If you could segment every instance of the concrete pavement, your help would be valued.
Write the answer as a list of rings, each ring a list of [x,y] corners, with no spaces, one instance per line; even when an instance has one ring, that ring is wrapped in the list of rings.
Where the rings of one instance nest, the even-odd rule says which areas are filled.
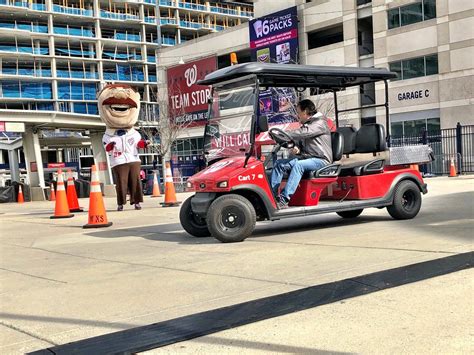
[[[88,215],[83,213],[67,220],[49,220],[54,205],[49,202],[0,205],[0,305],[0,352],[5,353],[21,353],[132,327],[156,322],[328,282],[472,250],[474,179],[469,177],[428,179],[429,194],[425,196],[420,214],[412,221],[394,221],[385,210],[369,209],[354,221],[343,220],[335,214],[260,223],[253,236],[242,243],[222,244],[211,238],[196,239],[188,236],[179,225],[178,208],[160,208],[157,199],[146,198],[143,211],[113,211],[114,199],[105,199],[113,227],[97,230],[82,230]],[[456,273],[237,328],[151,351],[172,353],[273,352],[426,352],[461,353],[472,351],[472,269]],[[81,200],[81,205],[87,208],[87,200]]]

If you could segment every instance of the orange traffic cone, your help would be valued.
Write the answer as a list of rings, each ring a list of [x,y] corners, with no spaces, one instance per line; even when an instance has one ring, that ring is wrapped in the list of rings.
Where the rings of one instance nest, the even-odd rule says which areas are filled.
[[[450,163],[450,170],[449,177],[456,177],[457,175],[457,174],[454,162],[454,158],[451,158]]]
[[[169,162],[166,162],[166,166],[165,187],[165,201],[160,204],[164,207],[170,207],[179,206],[181,202],[178,202],[176,198],[175,188],[174,187],[172,174]]]
[[[108,222],[105,209],[101,191],[99,178],[97,169],[95,165],[92,165],[91,170],[91,180],[90,191],[89,204],[88,223],[82,226],[85,228],[94,228],[107,227],[112,225],[112,222]]]
[[[54,216],[50,216],[51,219],[64,218],[70,218],[74,216],[74,215],[70,213],[64,183],[63,177],[61,168],[58,171],[57,188],[55,208]]]
[[[83,208],[80,207],[77,195],[73,178],[71,170],[69,168],[68,172],[67,189],[67,198],[69,207],[71,212],[83,212]]]
[[[22,185],[19,184],[18,186],[19,188],[17,200],[17,203],[24,203],[24,196],[22,190]]]
[[[153,191],[151,197],[161,197],[161,195],[160,191],[157,177],[157,173],[155,172],[154,171],[153,184]]]
[[[56,201],[55,190],[54,191],[54,186],[53,182],[51,182],[50,187],[50,196],[49,200],[52,201]]]

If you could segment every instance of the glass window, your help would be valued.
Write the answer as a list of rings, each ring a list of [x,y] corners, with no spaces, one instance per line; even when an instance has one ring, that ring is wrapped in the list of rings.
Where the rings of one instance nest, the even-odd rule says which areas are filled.
[[[389,64],[389,67],[390,71],[395,72],[396,72],[398,77],[396,79],[392,79],[392,81],[398,80],[402,80],[402,70],[401,61],[397,61],[399,62],[394,62]]]
[[[389,63],[390,70],[397,73],[398,77],[397,79],[392,79],[392,81],[398,80],[402,80],[436,74],[438,74],[438,58],[437,54],[418,58],[409,59],[401,61]]]
[[[426,63],[426,75],[431,75],[438,74],[438,56],[436,55],[430,55],[432,56],[427,56],[425,57]]]
[[[436,0],[425,0],[423,1],[424,13],[424,20],[428,20],[431,19],[436,18]]]
[[[424,130],[426,129],[426,122],[425,118],[420,120],[406,121],[404,123],[404,132],[405,136],[411,136],[420,134]]]
[[[417,3],[409,5],[400,8],[400,18],[401,26],[403,26],[423,21],[422,12],[422,4],[420,3]]]
[[[431,19],[436,18],[436,0],[421,0],[418,2],[387,11],[388,19],[388,29],[396,28],[402,26],[408,25],[419,22]]]
[[[405,61],[403,61],[403,79],[408,79],[423,76],[425,75],[424,61],[424,57],[420,57],[422,58],[416,58]]]
[[[390,29],[398,27],[400,27],[400,23],[399,8],[397,8],[388,11],[388,28]]]
[[[391,123],[391,135],[394,139],[395,138],[403,137],[403,122],[393,122],[395,123]]]
[[[440,131],[440,118],[429,118],[431,119],[427,119],[426,128],[428,132],[435,132]]]

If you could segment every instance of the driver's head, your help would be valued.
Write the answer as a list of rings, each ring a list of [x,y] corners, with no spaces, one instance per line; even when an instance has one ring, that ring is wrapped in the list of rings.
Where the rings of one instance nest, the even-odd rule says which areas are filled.
[[[311,117],[317,113],[317,110],[315,105],[312,101],[308,99],[304,99],[297,104],[297,108],[296,109],[299,121],[302,123],[304,123],[310,119]]]

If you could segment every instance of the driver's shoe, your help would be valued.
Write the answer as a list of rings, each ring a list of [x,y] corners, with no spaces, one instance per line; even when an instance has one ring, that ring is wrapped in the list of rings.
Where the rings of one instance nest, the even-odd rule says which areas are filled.
[[[278,209],[286,209],[290,206],[288,206],[289,202],[284,196],[280,195],[279,195],[277,199],[277,205]]]

